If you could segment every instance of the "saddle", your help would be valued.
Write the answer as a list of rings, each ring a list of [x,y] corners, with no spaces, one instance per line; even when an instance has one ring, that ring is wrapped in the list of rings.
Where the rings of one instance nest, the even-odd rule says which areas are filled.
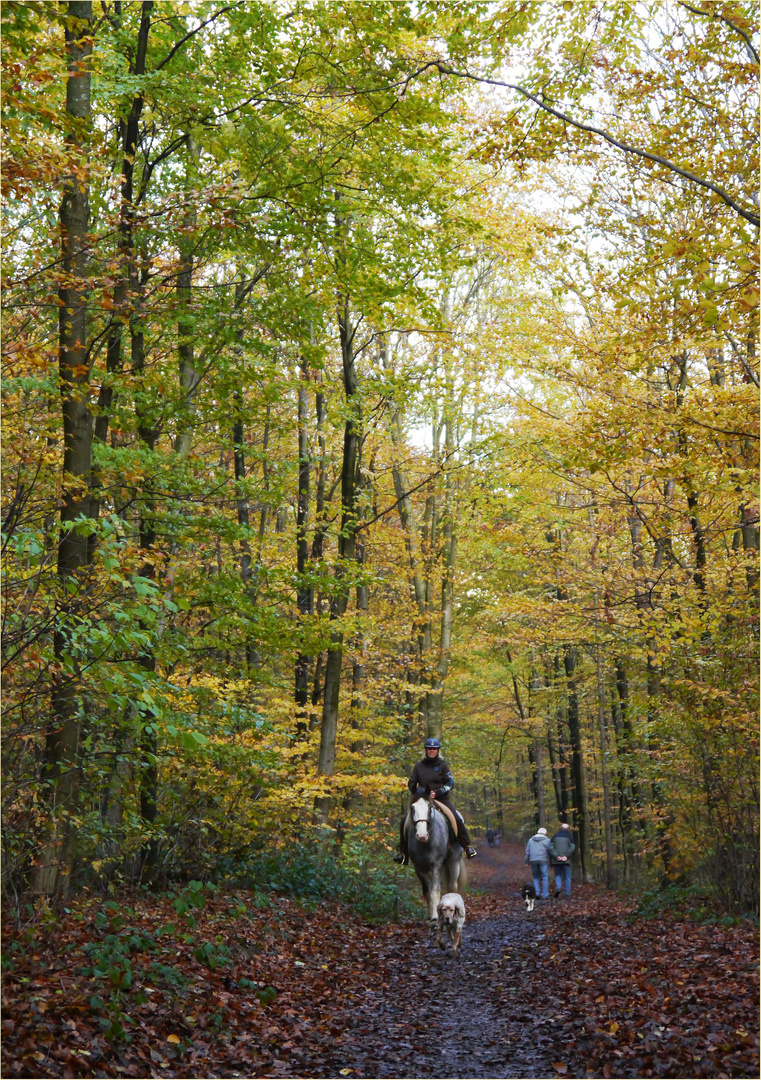
[[[458,834],[458,825],[456,816],[448,806],[436,800],[432,802],[436,809],[444,815],[449,827],[450,838],[453,842],[457,840]],[[404,826],[404,835],[407,836],[411,820],[411,810],[409,810],[405,819]]]

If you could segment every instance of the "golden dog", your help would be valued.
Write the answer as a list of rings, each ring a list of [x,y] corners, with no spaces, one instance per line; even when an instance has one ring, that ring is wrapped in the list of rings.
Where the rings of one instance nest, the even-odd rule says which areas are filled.
[[[452,952],[456,954],[461,944],[463,927],[465,922],[465,906],[462,897],[457,893],[446,893],[441,899],[437,907],[438,921],[438,944],[441,949],[446,947],[443,939],[445,932],[452,945]]]

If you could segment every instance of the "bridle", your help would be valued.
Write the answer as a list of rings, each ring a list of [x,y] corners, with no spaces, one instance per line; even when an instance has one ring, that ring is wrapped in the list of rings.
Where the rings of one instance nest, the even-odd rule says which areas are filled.
[[[425,822],[427,826],[430,826],[432,818],[433,803],[431,799],[427,797],[426,799],[427,805],[427,811],[425,816],[415,817],[415,806],[417,806],[417,801],[412,808],[412,825],[417,833],[417,824]],[[428,831],[430,834],[430,829]]]

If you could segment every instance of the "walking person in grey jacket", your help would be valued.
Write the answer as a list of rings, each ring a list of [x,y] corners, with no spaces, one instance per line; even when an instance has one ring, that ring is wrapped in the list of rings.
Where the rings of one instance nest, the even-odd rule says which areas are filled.
[[[575,845],[571,836],[570,825],[566,823],[561,823],[558,831],[552,838],[550,842],[550,859],[554,869],[556,889],[554,894],[556,899],[560,894],[563,885],[566,897],[570,897],[571,891],[572,863],[572,855],[575,850]]]
[[[540,826],[535,835],[528,840],[525,851],[525,862],[531,866],[532,875],[537,897],[546,900],[549,894],[549,856],[550,844],[546,828]]]

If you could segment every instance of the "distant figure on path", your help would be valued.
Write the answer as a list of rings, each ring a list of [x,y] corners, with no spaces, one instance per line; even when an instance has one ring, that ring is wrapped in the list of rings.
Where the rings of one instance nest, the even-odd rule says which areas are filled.
[[[490,827],[486,832],[486,837],[488,846],[494,846],[494,832]]]
[[[566,823],[561,823],[557,832],[550,840],[550,859],[555,871],[555,898],[559,896],[563,885],[566,897],[570,897],[571,893],[572,865],[572,855],[576,848],[571,836],[570,825]]]
[[[537,896],[544,900],[549,899],[549,862],[550,842],[548,838],[546,828],[540,827],[534,835],[527,842],[525,852],[525,862],[530,866]]]

